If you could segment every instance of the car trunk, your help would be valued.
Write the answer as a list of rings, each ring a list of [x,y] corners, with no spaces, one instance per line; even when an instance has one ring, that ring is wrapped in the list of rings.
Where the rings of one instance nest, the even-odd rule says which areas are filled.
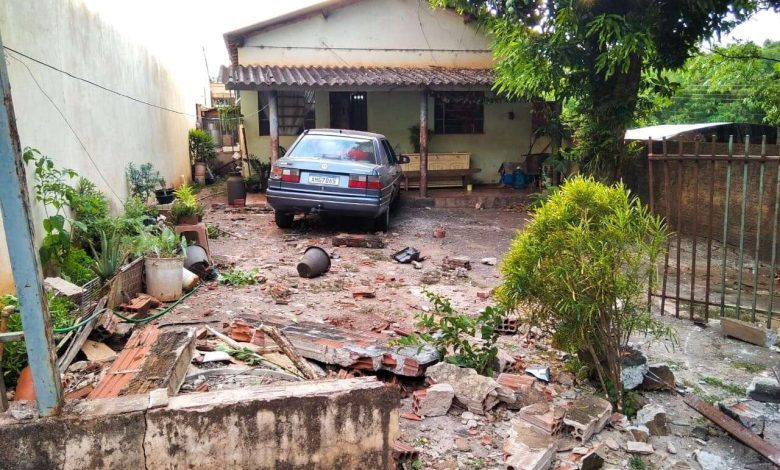
[[[279,161],[278,165],[284,168],[298,169],[300,173],[300,179],[298,183],[282,181],[280,188],[285,190],[313,192],[345,196],[363,196],[377,194],[377,191],[349,187],[350,176],[354,175],[367,176],[376,175],[377,165],[369,163],[361,163],[353,161],[344,161],[316,158],[298,157],[288,158]]]

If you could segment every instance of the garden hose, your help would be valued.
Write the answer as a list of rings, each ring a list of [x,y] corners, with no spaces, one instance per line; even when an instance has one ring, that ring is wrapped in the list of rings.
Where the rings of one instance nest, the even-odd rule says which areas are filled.
[[[76,324],[69,327],[58,328],[54,328],[53,331],[55,333],[67,333],[72,331],[90,322],[96,318],[108,309],[104,308],[96,312],[88,318]]]

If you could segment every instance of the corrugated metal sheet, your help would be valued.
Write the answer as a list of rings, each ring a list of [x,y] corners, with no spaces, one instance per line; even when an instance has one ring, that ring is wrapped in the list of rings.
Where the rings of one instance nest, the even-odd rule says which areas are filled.
[[[684,133],[706,129],[731,124],[728,122],[716,122],[712,123],[676,124],[657,125],[627,130],[625,136],[625,140],[647,140],[652,138],[654,140],[670,139]]]
[[[222,67],[219,80],[225,84],[227,89],[249,89],[283,87],[418,87],[492,87],[493,81],[491,69],[475,69],[438,67],[416,68],[392,67],[357,67],[275,66],[238,66]]]

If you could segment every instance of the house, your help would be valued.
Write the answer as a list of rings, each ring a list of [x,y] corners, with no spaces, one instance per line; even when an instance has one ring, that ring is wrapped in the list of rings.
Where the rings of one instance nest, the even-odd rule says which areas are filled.
[[[238,90],[248,152],[263,157],[279,158],[279,146],[288,147],[300,133],[309,128],[340,128],[375,132],[385,134],[398,152],[409,154],[420,170],[420,160],[429,158],[429,169],[481,169],[473,176],[477,183],[495,183],[499,181],[498,167],[505,161],[522,161],[523,155],[543,150],[542,141],[533,145],[532,106],[527,102],[508,100],[493,93],[493,59],[488,35],[469,19],[450,10],[432,8],[427,0],[330,0],[278,17],[226,33],[224,37],[232,64],[222,69],[220,79],[228,90]],[[425,141],[425,133],[418,139],[419,128],[432,130]]]

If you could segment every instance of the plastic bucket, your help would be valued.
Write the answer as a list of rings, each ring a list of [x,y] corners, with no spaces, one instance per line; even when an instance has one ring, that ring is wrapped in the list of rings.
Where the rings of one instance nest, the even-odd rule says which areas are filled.
[[[300,277],[307,278],[314,278],[328,271],[331,265],[330,255],[323,249],[317,246],[310,246],[305,252],[302,259],[296,267]]]
[[[145,266],[146,293],[155,297],[161,301],[168,302],[174,301],[181,297],[182,293],[183,273],[183,258],[155,258],[147,257],[144,262]]]

